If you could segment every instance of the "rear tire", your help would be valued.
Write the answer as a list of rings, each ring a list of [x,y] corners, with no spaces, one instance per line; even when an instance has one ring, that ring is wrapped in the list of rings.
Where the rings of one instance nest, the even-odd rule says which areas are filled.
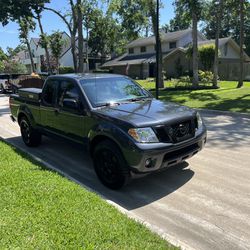
[[[95,171],[102,184],[111,189],[116,190],[120,189],[128,183],[130,176],[129,170],[125,160],[122,154],[118,148],[116,144],[109,140],[105,140],[100,143],[95,147],[93,155],[93,159],[94,163]]]
[[[38,131],[33,128],[32,127],[30,123],[26,117],[22,117],[20,121],[20,129],[22,137],[23,140],[25,144],[29,147],[36,147],[40,145],[41,144],[41,140],[42,136],[41,135]]]

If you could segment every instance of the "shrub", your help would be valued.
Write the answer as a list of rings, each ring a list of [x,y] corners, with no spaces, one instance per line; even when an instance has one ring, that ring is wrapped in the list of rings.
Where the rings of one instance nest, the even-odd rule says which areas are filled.
[[[214,75],[213,72],[209,71],[205,71],[199,70],[198,75],[199,73],[199,80],[203,83],[211,83],[213,80]]]
[[[59,74],[65,74],[74,73],[74,68],[72,67],[60,67],[59,70]]]

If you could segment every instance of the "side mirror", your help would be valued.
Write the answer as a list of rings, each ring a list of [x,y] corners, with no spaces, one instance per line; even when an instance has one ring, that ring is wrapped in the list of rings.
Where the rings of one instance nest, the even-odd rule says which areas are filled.
[[[79,106],[78,107],[78,102],[76,100],[72,99],[64,99],[63,102],[63,108],[69,109],[72,110],[78,110]]]

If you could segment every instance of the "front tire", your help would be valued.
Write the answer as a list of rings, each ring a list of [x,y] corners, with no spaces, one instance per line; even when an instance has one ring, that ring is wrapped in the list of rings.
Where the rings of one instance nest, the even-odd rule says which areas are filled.
[[[130,178],[129,170],[125,160],[122,154],[118,148],[116,144],[109,140],[105,140],[97,145],[94,150],[93,157],[95,170],[98,177],[103,184],[110,189],[117,190],[121,188],[126,185]]]
[[[41,135],[38,131],[33,128],[32,127],[30,123],[26,117],[22,117],[20,121],[20,129],[22,137],[23,140],[25,144],[29,147],[36,147],[40,145],[41,143]]]

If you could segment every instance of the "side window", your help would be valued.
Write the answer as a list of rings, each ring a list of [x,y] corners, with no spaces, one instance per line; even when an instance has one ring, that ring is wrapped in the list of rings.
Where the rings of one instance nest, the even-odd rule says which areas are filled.
[[[63,102],[65,99],[69,99],[77,101],[79,108],[82,108],[81,98],[80,97],[80,93],[79,89],[75,83],[70,81],[64,80],[66,81],[61,81],[60,84],[58,95],[58,103],[59,107],[63,108]]]
[[[52,80],[48,80],[45,87],[43,91],[43,101],[46,106],[54,106],[55,104],[55,95],[57,87],[57,82]]]

